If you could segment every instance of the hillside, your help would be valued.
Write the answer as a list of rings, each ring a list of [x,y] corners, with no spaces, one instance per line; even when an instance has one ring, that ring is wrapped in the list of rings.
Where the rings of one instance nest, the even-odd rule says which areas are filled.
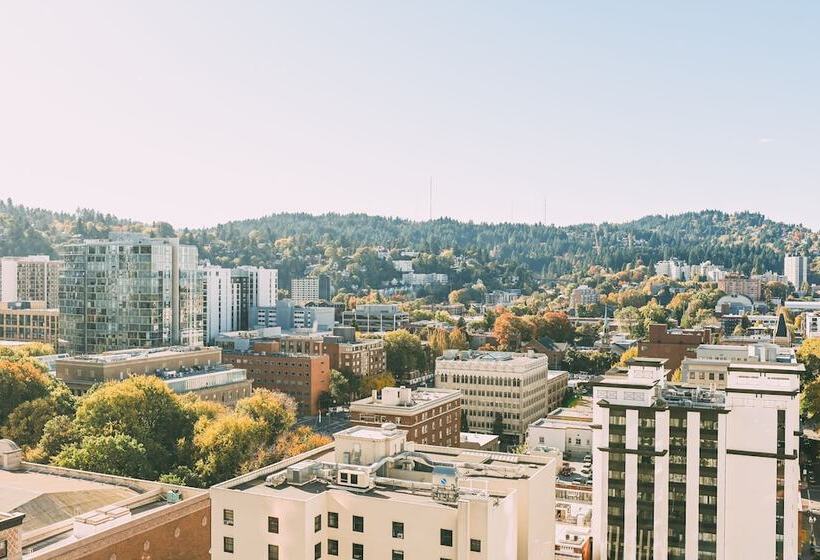
[[[396,253],[402,248],[421,252],[414,264],[416,271],[450,272],[453,286],[480,279],[491,288],[505,284],[519,284],[526,288],[534,286],[538,281],[584,271],[594,264],[617,270],[636,262],[650,264],[673,255],[694,264],[707,260],[746,273],[782,269],[782,254],[788,250],[820,255],[820,234],[802,226],[770,221],[760,214],[746,212],[733,214],[707,210],[668,216],[655,215],[624,223],[583,224],[561,227],[507,223],[497,224],[462,222],[448,219],[420,222],[360,214],[277,214],[257,219],[236,221],[204,229],[176,231],[184,241],[198,246],[201,257],[226,266],[248,264],[279,267],[282,286],[287,286],[292,275],[301,275],[310,266],[334,275],[337,286],[355,289],[379,286],[395,275],[389,263],[377,258],[373,247],[383,247]],[[98,238],[116,230],[139,231],[159,235],[171,235],[175,230],[167,223],[144,224],[84,209],[69,214],[19,206],[0,201],[0,255],[43,253],[55,255],[57,246],[74,235]],[[465,257],[459,271],[452,269],[457,257]]]

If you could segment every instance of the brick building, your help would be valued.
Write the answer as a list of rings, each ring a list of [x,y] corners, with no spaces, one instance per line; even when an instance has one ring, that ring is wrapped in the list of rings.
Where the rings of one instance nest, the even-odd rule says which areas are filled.
[[[638,353],[639,357],[656,358],[662,358],[667,360],[666,365],[671,374],[681,367],[681,363],[685,357],[695,358],[697,347],[702,344],[713,344],[716,331],[709,328],[697,329],[678,329],[670,330],[666,324],[650,324],[648,336],[639,342]]]
[[[730,273],[718,281],[718,288],[727,294],[732,295],[738,294],[747,296],[754,301],[758,301],[762,299],[763,290],[762,285],[762,280],[759,278],[746,278],[741,275]]]
[[[379,398],[375,390],[371,396],[351,403],[350,408],[350,417],[352,425],[379,427],[386,422],[394,423],[398,428],[407,431],[407,440],[423,444],[458,447],[461,416],[461,393],[457,390],[428,388],[415,390],[403,387],[389,387],[383,389]]]
[[[0,558],[12,560],[123,560],[146,558],[170,560],[210,560],[210,501],[208,491],[167,484],[24,462],[20,460],[20,449],[11,440],[0,440],[0,513],[0,547]]]
[[[263,388],[282,392],[292,397],[297,402],[299,415],[314,415],[319,413],[319,396],[330,388],[330,358],[324,354],[314,355],[277,352],[278,341],[258,341],[253,343],[251,350],[242,352],[226,351],[222,359],[244,369],[256,388]]]
[[[386,368],[386,356],[383,339],[356,339],[355,330],[349,327],[338,327],[333,329],[333,334],[284,335],[280,338],[270,341],[269,351],[288,353],[302,353],[312,355],[326,354],[330,360],[330,368],[361,377],[383,373]]]

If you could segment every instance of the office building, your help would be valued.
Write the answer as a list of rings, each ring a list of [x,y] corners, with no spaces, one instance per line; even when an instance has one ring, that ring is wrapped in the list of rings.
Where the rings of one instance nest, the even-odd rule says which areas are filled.
[[[276,325],[286,330],[301,330],[308,329],[316,331],[328,331],[334,328],[335,322],[335,316],[336,312],[334,307],[326,307],[311,305],[301,305],[290,299],[285,299],[277,301],[275,314]]]
[[[353,310],[343,312],[343,326],[351,326],[362,332],[386,332],[401,329],[406,329],[409,325],[409,314],[400,310],[398,304],[360,304]]]
[[[502,435],[509,442],[523,442],[529,425],[549,412],[549,399],[551,384],[566,387],[566,380],[557,379],[551,383],[547,356],[532,353],[524,354],[507,352],[447,351],[435,361],[435,387],[460,390],[462,395],[462,408],[465,412],[469,431]]]
[[[252,389],[252,384],[245,371],[223,364],[221,349],[213,347],[170,347],[151,349],[136,349],[108,352],[95,355],[69,356],[58,358],[55,363],[55,373],[75,395],[83,395],[95,384],[111,381],[119,381],[135,375],[148,375],[160,377],[174,393],[193,393],[205,400],[212,400],[228,406],[234,406],[237,400],[250,396]]]
[[[595,304],[599,301],[599,296],[596,290],[586,285],[580,285],[571,292],[570,301],[571,306],[576,309],[582,306]]]
[[[302,278],[291,278],[291,290],[290,299],[297,305],[303,306],[309,303],[314,303],[320,301],[320,281],[318,276],[310,276]]]
[[[9,256],[0,258],[0,302],[35,301],[44,301],[47,308],[59,308],[59,276],[64,262],[57,260],[51,260],[49,256],[41,255],[32,256]]]
[[[374,390],[372,395],[350,403],[350,422],[356,426],[369,426],[376,429],[386,422],[391,422],[406,433],[408,441],[424,444],[458,447],[460,441],[461,399],[460,392],[455,390],[427,388],[414,390],[403,387],[385,387],[380,394]]]
[[[231,330],[246,330],[255,328],[259,309],[276,307],[278,284],[278,271],[274,269],[269,269],[252,266],[239,266],[231,270],[231,281],[235,286],[236,293],[235,297],[238,307],[236,314],[237,318],[233,325]]]
[[[65,263],[60,276],[59,302],[62,337],[71,353],[98,353],[115,349],[185,345],[202,345],[202,286],[197,265],[197,248],[180,244],[177,238],[153,238],[136,234],[113,234],[109,240],[84,240],[63,245],[60,250]]]
[[[203,288],[203,339],[205,343],[211,344],[220,333],[238,330],[240,301],[239,284],[232,281],[232,269],[216,266],[207,263],[199,267]]]
[[[163,559],[210,560],[210,502],[208,491],[174,485],[23,462],[20,448],[9,440],[0,440],[0,513],[0,556],[5,560],[88,560]]]
[[[714,340],[715,334],[710,328],[692,329],[670,329],[666,324],[650,324],[648,336],[638,343],[638,355],[642,357],[666,359],[670,374],[677,370],[685,357],[695,357],[695,349],[702,344],[711,344]]]
[[[721,389],[725,388],[730,364],[741,363],[796,364],[796,358],[794,349],[762,341],[743,345],[715,344],[707,344],[701,345],[696,349],[694,358],[684,358],[681,367],[681,384],[700,387]]]
[[[730,364],[725,390],[708,390],[671,385],[667,381],[665,359],[632,359],[626,372],[602,376],[593,385],[593,553],[595,559],[726,560],[740,558],[792,559],[798,557],[797,518],[800,507],[798,454],[800,367],[777,364]]]
[[[247,371],[248,378],[252,380],[254,388],[262,388],[281,392],[290,396],[296,401],[299,415],[317,415],[320,409],[319,396],[330,389],[330,362],[327,355],[288,354],[276,351],[276,341],[254,341],[248,351],[224,351],[223,360]]]
[[[553,512],[555,459],[551,457],[514,455],[423,445],[407,441],[405,432],[388,423],[380,428],[355,426],[334,434],[335,442],[212,487],[212,559],[217,560],[240,558],[264,558],[284,560],[311,560],[323,558],[411,560],[415,559],[550,560],[554,558],[554,521]]]
[[[718,281],[718,288],[723,291],[728,295],[741,295],[746,296],[754,301],[761,301],[763,294],[761,278],[747,278],[738,274],[726,274],[722,279]]]
[[[800,255],[786,255],[784,258],[784,275],[787,281],[794,287],[795,291],[801,291],[808,280],[808,257]]]
[[[59,348],[59,323],[60,317],[59,310],[55,308],[46,308],[45,301],[29,301],[21,302],[0,302],[0,340],[27,342],[41,342],[51,345],[56,352]]]

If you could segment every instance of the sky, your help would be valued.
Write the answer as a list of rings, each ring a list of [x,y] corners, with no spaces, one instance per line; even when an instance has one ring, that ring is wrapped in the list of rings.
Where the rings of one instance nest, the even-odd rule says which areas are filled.
[[[59,211],[87,207],[134,219],[196,227],[284,211],[359,212],[427,220],[432,177],[432,215],[475,221],[619,222],[650,214],[670,214],[707,208],[761,211],[771,218],[820,228],[820,2],[663,2],[305,1],[30,1],[0,3],[0,198]]]

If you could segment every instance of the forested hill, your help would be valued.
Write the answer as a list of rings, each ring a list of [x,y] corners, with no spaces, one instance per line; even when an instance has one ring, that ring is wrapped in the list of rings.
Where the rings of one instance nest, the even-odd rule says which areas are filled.
[[[261,218],[230,222],[212,228],[176,231],[184,241],[198,246],[201,257],[223,265],[249,264],[278,267],[285,287],[291,275],[301,275],[308,266],[358,279],[361,283],[356,287],[375,287],[395,276],[369,248],[382,247],[391,250],[407,249],[420,252],[414,263],[416,271],[448,272],[460,256],[465,258],[462,272],[453,274],[455,282],[481,279],[491,288],[496,281],[532,282],[537,278],[551,278],[600,265],[617,271],[638,261],[648,264],[674,256],[695,264],[706,260],[746,273],[782,269],[782,256],[786,250],[820,255],[820,234],[802,226],[770,221],[760,214],[744,212],[733,214],[709,210],[670,216],[655,215],[624,223],[584,224],[560,227],[509,223],[495,224],[463,222],[448,219],[420,222],[360,214],[275,214]],[[175,230],[167,223],[144,224],[84,209],[70,214],[23,207],[0,201],[0,255],[41,253],[56,254],[55,246],[73,236],[102,237],[115,230],[142,231],[157,235],[171,235]]]

